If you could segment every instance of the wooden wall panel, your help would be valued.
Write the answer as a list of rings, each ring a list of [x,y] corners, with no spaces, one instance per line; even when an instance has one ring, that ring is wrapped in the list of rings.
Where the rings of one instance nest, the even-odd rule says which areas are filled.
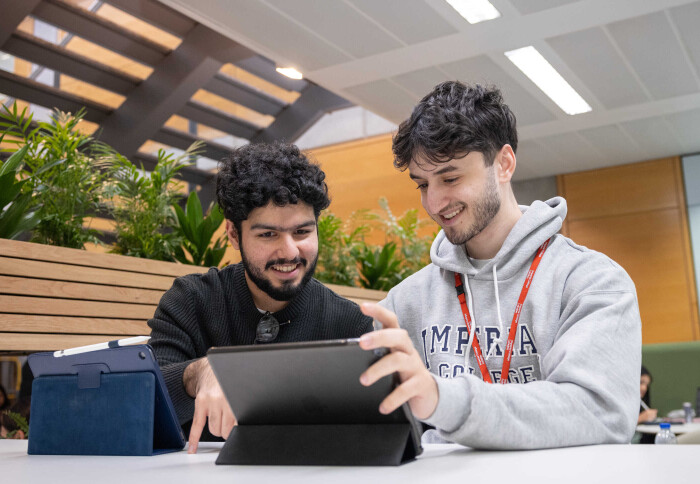
[[[684,274],[687,262],[682,249],[679,213],[675,208],[638,213],[573,221],[569,222],[570,236],[574,241],[603,252],[624,267],[636,285],[643,325],[643,342],[648,343],[694,340],[698,338],[694,328],[692,310]]]
[[[684,191],[679,158],[675,157],[573,174],[558,176],[559,193],[567,199],[569,211],[563,233],[578,243],[606,254],[620,264],[629,273],[637,288],[643,327],[643,343],[651,343],[695,340],[700,339],[700,332],[694,274],[690,249]]]
[[[345,221],[355,211],[360,209],[381,210],[378,201],[382,196],[386,198],[393,213],[398,216],[410,209],[418,209],[420,219],[429,219],[421,205],[420,194],[414,182],[410,180],[407,172],[399,172],[393,165],[393,155],[391,149],[391,135],[387,134],[358,141],[347,142],[311,150],[309,154],[319,163],[326,174],[331,198],[330,211]],[[436,232],[440,227],[432,223],[423,228],[422,233],[427,235]]]
[[[675,158],[663,159],[631,164],[561,176],[569,210],[569,220],[608,216],[614,214],[634,213],[664,208],[678,207],[677,190],[677,183],[673,166]]]

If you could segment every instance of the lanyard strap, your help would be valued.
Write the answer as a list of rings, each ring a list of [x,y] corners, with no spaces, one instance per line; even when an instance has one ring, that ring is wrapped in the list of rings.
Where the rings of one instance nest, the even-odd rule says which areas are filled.
[[[516,333],[522,309],[536,271],[543,256],[551,240],[547,239],[539,248],[528,272],[516,306],[510,329],[505,351],[501,375],[499,383],[503,384],[507,383]],[[472,323],[468,309],[461,274],[455,273],[455,286],[459,302],[460,302],[467,331],[471,334],[471,325]],[[475,332],[472,344],[475,356],[481,372],[483,380],[488,383],[493,383],[487,368],[476,333]]]

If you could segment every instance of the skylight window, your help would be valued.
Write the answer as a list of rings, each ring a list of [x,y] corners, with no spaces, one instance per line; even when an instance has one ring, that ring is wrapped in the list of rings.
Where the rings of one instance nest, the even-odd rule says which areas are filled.
[[[522,48],[505,52],[506,56],[553,101],[567,114],[574,115],[592,111],[591,107],[532,45]]]

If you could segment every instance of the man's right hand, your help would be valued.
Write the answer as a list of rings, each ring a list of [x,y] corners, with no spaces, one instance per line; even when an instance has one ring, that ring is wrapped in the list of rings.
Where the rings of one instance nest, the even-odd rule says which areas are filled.
[[[235,417],[206,358],[202,358],[188,365],[183,374],[183,383],[188,394],[195,398],[195,410],[189,436],[189,445],[188,454],[196,453],[200,437],[208,419],[209,425],[209,430],[212,435],[226,439],[237,422]]]

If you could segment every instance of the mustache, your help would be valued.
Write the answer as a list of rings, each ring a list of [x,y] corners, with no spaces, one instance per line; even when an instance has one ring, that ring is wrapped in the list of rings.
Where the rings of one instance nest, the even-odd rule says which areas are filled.
[[[300,264],[304,267],[306,267],[308,263],[306,259],[299,257],[290,260],[284,259],[280,259],[272,260],[267,262],[265,268],[266,270],[270,268],[274,265],[295,265]]]

